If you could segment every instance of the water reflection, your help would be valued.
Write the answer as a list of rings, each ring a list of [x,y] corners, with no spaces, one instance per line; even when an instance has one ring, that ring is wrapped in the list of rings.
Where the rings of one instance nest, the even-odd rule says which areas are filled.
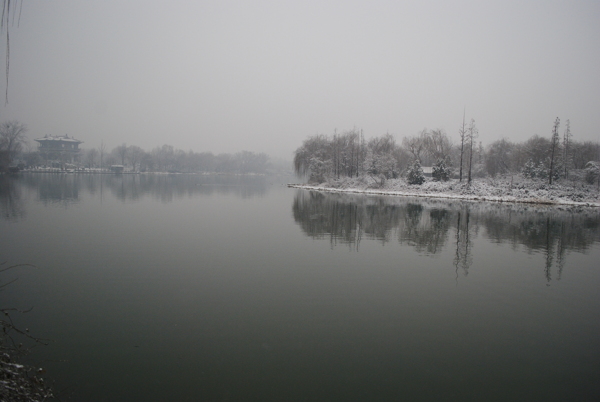
[[[25,185],[37,190],[39,200],[45,203],[61,203],[66,205],[78,202],[81,193],[88,193],[94,196],[105,196],[110,195],[122,201],[137,201],[145,197],[150,197],[166,204],[176,199],[198,195],[230,194],[246,198],[266,195],[269,181],[265,176],[237,176],[215,175],[211,176],[197,175],[167,175],[155,174],[117,175],[107,174],[103,175],[93,174],[22,174],[18,177]]]
[[[342,194],[330,194],[298,190],[292,205],[294,219],[306,235],[316,239],[329,238],[332,248],[340,243],[358,250],[363,238],[376,240],[384,244],[394,240],[412,247],[422,255],[438,255],[445,246],[451,246],[454,254],[453,263],[457,271],[467,275],[473,262],[474,239],[483,237],[497,243],[509,244],[514,248],[524,248],[527,253],[543,253],[545,257],[544,273],[547,281],[560,279],[567,254],[571,251],[586,251],[594,242],[600,242],[600,216],[597,210],[592,208],[534,207],[528,205],[460,202],[388,197],[377,197]]]
[[[24,185],[30,188],[34,188],[37,193],[38,198],[44,205],[55,204],[66,206],[72,205],[80,202],[80,192],[83,187],[82,183],[76,175],[70,174],[19,174],[19,179],[23,181]]]
[[[472,235],[470,235],[470,210],[467,205],[465,208],[460,209],[456,212],[455,241],[455,254],[453,262],[458,277],[459,266],[462,270],[464,275],[468,275],[468,270],[471,265],[473,260],[472,255]]]
[[[23,204],[21,193],[21,188],[16,183],[16,179],[14,175],[0,174],[0,212],[2,219],[9,220],[17,220],[23,218],[25,215],[25,210]]]

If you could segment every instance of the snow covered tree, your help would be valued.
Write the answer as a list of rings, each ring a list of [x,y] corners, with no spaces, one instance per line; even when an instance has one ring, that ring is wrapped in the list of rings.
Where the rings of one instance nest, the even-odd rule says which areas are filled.
[[[446,133],[443,129],[435,129],[428,131],[424,131],[423,139],[426,153],[432,161],[443,160],[447,160],[450,156],[452,148],[452,143]]]
[[[302,176],[309,176],[309,181],[318,181],[322,182],[329,173],[331,168],[330,145],[326,136],[322,135],[316,135],[305,140],[302,146],[295,151],[294,164],[294,168],[297,175]]]
[[[512,170],[512,155],[515,145],[506,139],[501,139],[491,144],[488,149],[485,160],[486,170],[493,178],[498,174],[506,173]]]
[[[529,178],[531,179],[536,177],[536,167],[533,161],[530,158],[525,164],[522,169],[521,173],[522,173],[524,177]]]
[[[452,173],[452,169],[448,166],[448,162],[447,157],[443,159],[438,159],[436,163],[432,166],[432,176],[435,181],[448,181]]]
[[[423,129],[417,136],[409,137],[404,137],[402,143],[403,147],[412,155],[415,160],[419,160],[420,163],[422,159],[422,155],[425,151],[425,144],[426,140],[425,140],[427,133],[427,129]]]
[[[463,122],[461,128],[459,129],[460,143],[461,143],[460,148],[460,153],[459,174],[459,181],[462,182],[463,174],[463,169],[464,151],[466,136],[467,132],[465,126],[465,114],[463,114]]]
[[[559,139],[558,129],[560,124],[560,120],[558,116],[554,123],[551,140],[550,157],[550,161],[548,175],[549,184],[552,184],[554,176],[555,162],[556,155],[558,155]]]
[[[469,143],[469,160],[468,164],[469,168],[468,173],[468,181],[469,185],[472,181],[473,161],[474,144],[475,140],[478,136],[478,130],[475,124],[475,120],[471,118],[471,121],[467,130],[467,139]]]
[[[570,129],[570,121],[568,118],[566,121],[564,134],[563,135],[563,160],[562,160],[564,171],[564,179],[568,178],[568,171],[570,167],[571,163],[570,147],[571,143],[571,139],[572,135]]]
[[[95,148],[91,148],[85,152],[85,162],[88,167],[91,168],[95,167],[97,158],[98,156],[98,150]]]
[[[420,185],[425,182],[425,178],[424,173],[419,160],[417,158],[413,163],[408,169],[407,174],[407,180],[408,184],[415,184]]]
[[[17,121],[10,121],[0,124],[0,171],[7,169],[17,155],[22,151],[23,147],[26,143],[25,132],[26,134],[27,129],[25,125]]]
[[[132,169],[132,170],[136,171],[139,166],[143,156],[146,153],[143,149],[138,146],[136,146],[132,145],[128,147],[127,152],[127,157]]]
[[[114,153],[115,157],[119,162],[120,160],[120,164],[124,166],[128,151],[128,148],[125,142],[123,144],[113,149],[112,153]]]
[[[364,164],[365,171],[369,174],[374,175],[381,175],[387,179],[397,177],[399,173],[397,159],[396,161],[397,147],[394,139],[389,133],[381,137],[377,137],[370,140],[367,145],[367,152]]]
[[[595,161],[590,161],[586,164],[585,171],[585,179],[587,183],[592,184],[596,181],[599,181],[599,186],[600,184],[600,163]]]

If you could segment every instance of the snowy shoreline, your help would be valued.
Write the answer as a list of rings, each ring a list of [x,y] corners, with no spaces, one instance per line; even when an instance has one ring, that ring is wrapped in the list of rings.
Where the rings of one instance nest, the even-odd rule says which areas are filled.
[[[518,203],[548,205],[562,205],[600,208],[598,193],[597,187],[581,184],[560,184],[550,185],[536,181],[522,179],[515,183],[507,179],[477,179],[470,185],[453,180],[446,182],[437,182],[429,181],[421,185],[408,185],[404,179],[389,179],[382,187],[374,178],[366,177],[336,180],[316,185],[290,183],[287,187],[315,191],[362,194],[369,195],[380,195],[402,197],[414,197],[507,203]]]

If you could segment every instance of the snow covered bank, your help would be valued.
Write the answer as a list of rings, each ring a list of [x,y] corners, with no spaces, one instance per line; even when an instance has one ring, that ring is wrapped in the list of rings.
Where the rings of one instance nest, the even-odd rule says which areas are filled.
[[[383,184],[371,176],[365,176],[358,178],[333,180],[328,182],[316,185],[300,184],[288,184],[288,187],[299,188],[308,190],[398,196],[455,199],[462,200],[519,203],[600,207],[599,191],[595,185],[589,185],[582,183],[559,183],[550,185],[546,183],[515,176],[514,180],[507,178],[494,179],[490,178],[474,180],[469,187],[466,182],[455,180],[444,182],[428,181],[421,185],[408,185],[404,179],[394,179],[386,180]]]

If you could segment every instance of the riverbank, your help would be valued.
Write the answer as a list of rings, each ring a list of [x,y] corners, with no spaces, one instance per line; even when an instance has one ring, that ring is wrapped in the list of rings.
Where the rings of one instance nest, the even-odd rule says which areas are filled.
[[[477,201],[539,204],[582,206],[600,208],[599,192],[596,185],[591,185],[580,182],[560,182],[550,185],[545,182],[527,179],[517,176],[513,177],[476,179],[469,185],[466,181],[460,182],[455,179],[444,182],[427,181],[421,185],[409,185],[404,178],[387,180],[382,183],[369,175],[357,178],[344,178],[315,185],[303,184],[288,184],[288,187],[317,191],[356,193],[376,195],[454,199]]]

